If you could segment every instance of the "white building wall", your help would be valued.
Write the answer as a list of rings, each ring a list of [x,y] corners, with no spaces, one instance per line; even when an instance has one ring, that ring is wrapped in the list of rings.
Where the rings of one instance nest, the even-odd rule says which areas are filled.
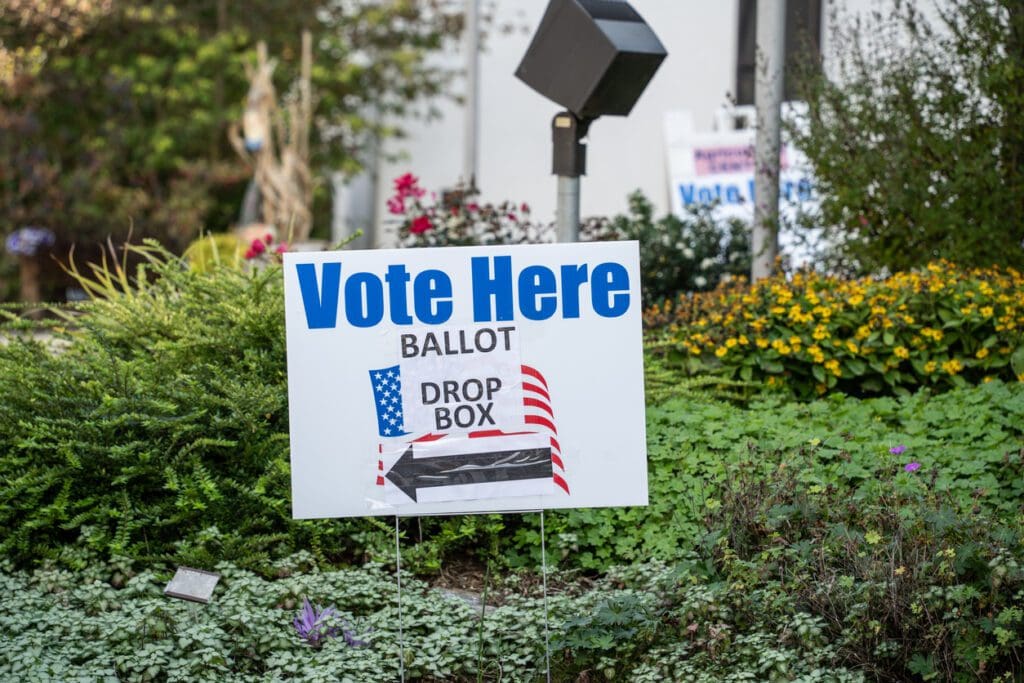
[[[669,54],[629,117],[603,117],[590,126],[587,174],[582,183],[582,216],[624,213],[628,194],[639,187],[653,202],[659,214],[669,211],[664,132],[665,112],[682,109],[691,111],[698,130],[710,130],[716,109],[728,104],[730,91],[734,88],[738,25],[737,0],[630,0],[660,38]],[[508,34],[491,31],[480,64],[480,151],[478,185],[483,202],[508,200],[530,203],[536,220],[553,221],[555,206],[555,177],[550,174],[551,156],[550,121],[560,109],[513,76],[547,4],[547,0],[494,0],[494,27],[510,22],[526,29]],[[429,122],[410,120],[402,121],[409,137],[386,142],[387,154],[402,154],[398,162],[382,161],[378,170],[377,200],[377,246],[391,246],[394,226],[384,208],[394,178],[408,171],[420,177],[426,188],[437,191],[454,186],[461,178],[465,116],[463,107],[449,102],[441,103],[442,119]],[[827,23],[839,8],[841,17],[880,6],[878,0],[836,0],[825,3],[823,22]],[[456,52],[441,57],[447,65],[463,65],[464,56]],[[823,51],[828,58],[830,29],[825,26]]]

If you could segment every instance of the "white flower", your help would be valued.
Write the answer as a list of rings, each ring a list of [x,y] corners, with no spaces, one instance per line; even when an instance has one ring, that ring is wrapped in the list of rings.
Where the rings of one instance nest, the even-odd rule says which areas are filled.
[[[695,253],[693,249],[689,247],[683,247],[682,252],[683,256],[687,259],[694,259]]]
[[[707,283],[707,279],[702,276],[696,276],[694,280],[695,285],[700,288],[704,287]]]
[[[701,262],[699,266],[701,270],[706,270],[715,264],[715,259],[711,257],[705,257]]]

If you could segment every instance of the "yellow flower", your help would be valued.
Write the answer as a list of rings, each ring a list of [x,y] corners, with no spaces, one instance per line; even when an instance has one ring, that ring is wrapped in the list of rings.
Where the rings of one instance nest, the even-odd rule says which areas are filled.
[[[897,576],[902,576],[906,571],[906,567],[902,565],[901,565],[894,570],[894,574]]]
[[[768,340],[761,337],[755,338],[755,343],[757,347],[762,349],[767,348],[769,344]]]
[[[725,346],[720,346],[716,348],[714,353],[718,358],[722,358],[727,354],[728,350]]]
[[[849,297],[848,302],[851,306],[856,306],[860,304],[864,301],[864,297],[860,294],[856,294]]]
[[[929,361],[924,364],[924,369],[925,373],[929,374],[933,374],[937,368],[937,363],[934,361]]]
[[[725,340],[725,344],[726,348],[731,349],[735,347],[738,343],[737,339],[731,337]]]
[[[741,334],[738,339],[739,344],[745,346],[749,345],[749,341],[747,337],[743,334]]]
[[[839,377],[842,375],[838,360],[834,359],[831,359],[824,363],[824,367],[835,376]]]
[[[989,354],[989,350],[986,348],[980,348],[975,355],[977,359],[982,359],[986,358]]]
[[[866,325],[861,325],[858,329],[855,335],[855,339],[861,340],[866,339],[871,333],[870,327]]]
[[[858,353],[859,349],[856,343],[852,341],[847,341],[846,344],[847,350],[852,354]]]
[[[994,380],[994,377],[990,376],[985,376],[982,381],[984,383],[989,383]]]
[[[962,363],[957,359],[950,359],[942,364],[942,368],[946,373],[951,375],[955,375],[960,372],[963,368]]]
[[[781,306],[774,306],[769,309],[773,315],[783,315],[786,313],[786,309]]]
[[[893,355],[901,359],[905,359],[909,358],[909,351],[903,346],[898,346],[893,349]]]
[[[827,329],[822,325],[817,325],[812,335],[815,340],[823,340],[829,337],[829,333]]]
[[[992,317],[994,313],[993,307],[989,306],[985,306],[980,309],[981,315],[985,317]]]

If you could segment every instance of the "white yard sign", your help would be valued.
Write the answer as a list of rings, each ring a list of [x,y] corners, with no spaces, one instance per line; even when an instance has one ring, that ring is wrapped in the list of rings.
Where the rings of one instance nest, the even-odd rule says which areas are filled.
[[[647,504],[647,485],[638,250],[636,242],[611,243],[290,253],[284,256],[293,508],[295,518],[438,514]]]
[[[736,130],[727,125],[728,117],[722,115],[718,130],[711,132],[696,132],[690,112],[675,111],[666,113],[665,123],[670,203],[674,214],[683,217],[690,208],[716,204],[715,215],[720,218],[737,218],[748,222],[753,220],[755,172],[755,146],[756,130],[753,126]],[[780,153],[780,210],[785,217],[791,220],[801,211],[814,210],[818,204],[814,194],[814,181],[807,158],[783,136]],[[799,120],[806,107],[793,103],[785,103],[782,114],[786,120]],[[753,119],[753,107],[744,107],[734,111],[744,111]]]

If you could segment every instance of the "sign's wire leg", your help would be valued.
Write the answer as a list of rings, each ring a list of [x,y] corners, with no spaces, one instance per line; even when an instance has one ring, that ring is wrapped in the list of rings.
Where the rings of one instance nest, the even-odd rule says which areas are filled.
[[[548,594],[547,589],[547,572],[545,531],[544,509],[540,509],[540,528],[542,559],[542,580],[543,594],[544,616],[545,661],[546,677],[547,683],[551,683],[550,649],[549,628]]]
[[[396,514],[395,519],[395,532],[396,566],[397,598],[398,620],[398,632],[399,670],[401,683],[405,683],[404,672],[404,641],[402,612],[401,591],[401,565],[400,552],[399,529],[399,518]]]

